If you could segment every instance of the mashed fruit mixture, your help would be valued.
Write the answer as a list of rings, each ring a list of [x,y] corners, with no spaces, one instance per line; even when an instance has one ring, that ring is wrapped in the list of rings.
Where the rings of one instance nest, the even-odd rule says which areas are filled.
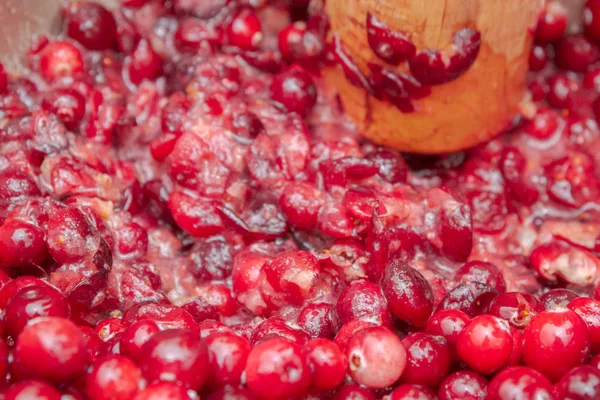
[[[600,393],[600,212],[600,132],[598,127],[600,79],[600,1],[590,0],[583,14],[583,32],[565,33],[567,20],[554,3],[540,16],[530,61],[528,112],[495,140],[468,151],[436,157],[400,154],[362,139],[343,111],[343,102],[319,75],[322,68],[334,68],[326,18],[302,0],[124,0],[114,12],[86,0],[64,6],[61,38],[38,38],[24,57],[28,69],[0,76],[0,306],[2,310],[0,362],[4,399],[214,399],[459,399],[599,399]]]

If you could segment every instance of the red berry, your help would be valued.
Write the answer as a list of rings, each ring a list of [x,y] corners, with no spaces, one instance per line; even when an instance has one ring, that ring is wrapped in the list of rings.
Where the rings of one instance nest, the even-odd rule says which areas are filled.
[[[517,399],[522,400],[549,399],[553,399],[553,388],[551,383],[544,375],[532,368],[521,366],[506,369],[497,374],[489,383],[487,393],[486,400],[500,400]]]
[[[502,319],[488,315],[482,315],[475,318],[463,329],[458,338],[456,345],[458,355],[469,367],[477,372],[484,374],[490,374],[495,372],[507,365],[513,350],[513,339],[508,324]]]
[[[185,389],[172,382],[160,382],[148,385],[145,389],[139,391],[133,400],[166,400],[164,399],[173,400],[192,400]]]
[[[380,389],[392,385],[401,375],[405,369],[407,358],[406,349],[398,337],[389,329],[382,327],[370,327],[361,330],[354,334],[348,343],[346,351],[349,367],[349,374],[356,382],[369,388]]]
[[[444,378],[440,385],[438,393],[439,400],[482,400],[486,397],[487,381],[483,377],[476,373],[471,371],[459,371],[451,374]]]
[[[600,370],[591,366],[583,365],[575,367],[564,374],[562,378],[556,383],[555,387],[556,399],[562,399],[594,400],[600,396]]]
[[[43,230],[32,224],[24,221],[14,219],[4,220],[4,224],[0,228],[0,265],[6,268],[18,270],[26,267],[37,266],[42,266],[47,258],[48,252]]]
[[[600,1],[596,0],[588,0],[585,5],[582,12],[582,19],[584,28],[584,32],[587,37],[591,40],[596,42],[600,41]]]
[[[558,307],[552,310],[542,312],[533,317],[523,334],[523,359],[525,363],[541,372],[553,381],[558,379],[569,369],[582,363],[589,356],[590,344],[588,329],[584,321],[574,312],[566,308]]]
[[[584,72],[593,64],[598,60],[599,54],[599,50],[597,45],[591,42],[584,35],[570,35],[564,37],[554,46],[555,50],[555,61],[558,67],[567,70],[577,72]]]
[[[587,325],[590,338],[591,348],[591,352],[595,354],[600,352],[600,301],[589,298],[579,297],[570,302],[567,307],[581,317],[581,318]]]
[[[406,349],[407,357],[406,366],[401,378],[403,382],[425,385],[432,387],[437,387],[442,378],[448,374],[451,364],[451,360],[450,349],[447,341],[443,337],[429,335],[421,332],[417,332],[408,335],[402,341]]]
[[[65,296],[59,291],[50,285],[44,284],[25,287],[18,292],[9,300],[5,309],[4,322],[5,335],[16,339],[28,322],[38,317],[47,317],[47,316],[68,318],[70,315],[70,307]]]
[[[137,393],[141,378],[140,372],[136,364],[129,359],[120,355],[112,355],[98,360],[93,364],[92,369],[87,378],[86,394],[93,400],[131,400]]]
[[[62,41],[56,41],[48,44],[44,47],[40,55],[39,64],[39,71],[46,81],[51,82],[64,77],[75,77],[83,72],[84,65],[82,55],[80,51],[75,46],[68,42]]]
[[[218,332],[210,334],[206,337],[205,342],[208,350],[208,354],[210,373],[210,377],[207,382],[210,387],[220,387],[229,384],[235,385],[240,384],[242,375],[251,347],[247,339],[230,332]]]
[[[437,400],[436,394],[429,388],[423,385],[415,384],[401,384],[389,394],[389,400]]]
[[[536,41],[540,43],[548,43],[553,42],[561,38],[567,27],[567,20],[566,11],[563,5],[557,1],[552,1],[547,6],[545,10],[540,14],[535,34]]]
[[[262,39],[261,25],[260,21],[254,12],[248,9],[243,9],[235,15],[233,19],[227,27],[226,30],[228,43],[243,50],[253,50],[257,48]]]
[[[82,375],[85,371],[89,358],[88,350],[86,349],[83,335],[76,325],[66,319],[58,317],[43,317],[31,321],[23,330],[17,339],[14,351],[14,366],[18,376],[23,376],[47,380],[58,383],[66,383]]]
[[[28,379],[14,384],[10,386],[4,395],[4,400],[61,400],[61,393],[53,386],[46,382],[40,380]]]
[[[311,380],[312,386],[320,390],[332,390],[339,386],[343,381],[346,375],[348,365],[346,357],[337,345],[332,341],[325,339],[313,339],[306,344],[303,349],[311,371]]]
[[[190,331],[178,330],[166,330],[155,334],[144,344],[139,364],[143,376],[148,382],[165,381],[175,381],[184,387],[196,390],[200,389],[208,376],[208,355],[206,347],[198,335]]]
[[[296,112],[304,116],[311,110],[316,103],[317,97],[317,90],[313,80],[309,73],[299,66],[295,65],[285,71],[280,73],[274,77],[270,86],[271,98],[278,104],[290,112]]]
[[[85,113],[85,99],[80,93],[73,89],[57,89],[44,98],[42,105],[44,109],[49,111],[57,116],[65,125],[69,129],[76,132],[79,131],[79,123],[83,120]]]
[[[76,40],[85,47],[92,50],[106,50],[112,48],[116,44],[117,34],[117,26],[114,18],[110,11],[101,5],[96,3],[84,1],[71,2],[64,10],[65,18],[65,26],[67,35]]]
[[[275,400],[281,400],[302,395],[307,391],[310,385],[310,369],[300,348],[296,345],[280,338],[272,338],[264,341],[254,347],[249,355],[245,370],[247,387],[259,398],[267,398]]]
[[[163,63],[162,59],[154,50],[150,42],[145,39],[141,39],[137,44],[129,58],[129,78],[133,84],[140,84],[144,79],[153,80],[161,76],[163,72]]]

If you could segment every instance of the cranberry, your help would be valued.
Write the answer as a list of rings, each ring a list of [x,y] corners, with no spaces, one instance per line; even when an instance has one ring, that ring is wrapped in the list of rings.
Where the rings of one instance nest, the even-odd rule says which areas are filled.
[[[429,318],[425,327],[425,332],[431,335],[441,336],[445,338],[453,351],[460,334],[466,325],[470,322],[471,318],[466,314],[459,310],[450,309],[446,310],[441,310],[436,312]]]
[[[351,338],[347,346],[346,352],[349,366],[349,374],[356,382],[369,388],[378,389],[384,388],[394,383],[401,375],[405,369],[407,358],[406,349],[400,340],[393,332],[386,328],[382,327],[369,327],[356,332]]]
[[[553,136],[559,126],[559,118],[555,111],[543,108],[539,108],[532,120],[528,121],[524,127],[524,132],[525,132],[532,137],[541,140],[545,140]]]
[[[524,330],[523,341],[523,359],[526,364],[538,370],[552,380],[556,380],[571,368],[582,363],[588,356],[590,349],[590,342],[588,330],[584,321],[574,312],[566,308],[558,307],[552,310],[544,311],[533,317],[529,324]]]
[[[540,301],[544,306],[546,310],[550,310],[558,306],[565,307],[573,300],[579,296],[574,292],[567,289],[552,289],[540,296]]]
[[[314,288],[314,282],[319,272],[319,265],[317,260],[312,254],[307,251],[298,250],[283,253],[278,255],[264,265],[263,269],[267,282],[276,293],[282,296],[289,304],[300,305],[307,298]]]
[[[566,11],[563,5],[556,1],[549,3],[546,8],[539,16],[535,33],[535,40],[540,43],[548,43],[556,41],[562,37],[567,27],[567,18]]]
[[[211,393],[205,397],[208,400],[254,400],[255,398],[254,394],[251,391],[244,387],[230,386],[228,385],[220,389]]]
[[[358,385],[352,384],[354,385],[346,385],[342,387],[336,391],[332,398],[334,400],[375,400],[376,396],[368,389]]]
[[[460,310],[472,317],[486,312],[492,300],[497,296],[498,292],[489,286],[478,282],[466,282],[458,285],[444,296],[442,300],[438,305],[438,310],[449,309],[455,309]]]
[[[455,80],[467,71],[475,61],[479,52],[481,44],[481,36],[479,32],[471,28],[463,28],[455,33],[452,38],[452,45],[450,49],[446,50],[449,54],[444,54],[438,50],[431,49],[427,49],[420,51],[413,57],[409,61],[410,72],[416,80],[425,85],[440,85]]]
[[[414,326],[420,327],[425,325],[433,310],[433,292],[430,285],[420,273],[414,269],[406,265],[401,260],[392,260],[386,267],[381,283],[382,290],[388,301],[390,310],[394,316]]]
[[[539,71],[543,69],[547,65],[548,61],[548,52],[544,46],[534,45],[531,50],[529,57],[529,71]]]
[[[507,321],[513,327],[521,329],[527,325],[533,316],[544,310],[544,306],[533,296],[527,293],[510,292],[500,294],[493,299],[490,304],[488,310],[489,314],[499,317]]]
[[[474,372],[470,371],[459,371],[451,374],[444,378],[439,387],[438,396],[440,400],[482,400],[486,397],[487,384],[486,379]]]
[[[196,52],[203,49],[209,50],[212,44],[218,40],[216,33],[212,31],[208,25],[203,21],[196,18],[186,18],[181,20],[174,35],[175,44],[179,51],[187,52]]]
[[[101,5],[96,3],[84,1],[78,1],[69,4],[64,11],[66,32],[68,36],[76,40],[85,47],[92,50],[104,50],[112,48],[116,44],[117,34],[117,26],[113,15],[105,8]]]
[[[41,284],[47,284],[46,282],[34,277],[28,276],[22,276],[7,282],[0,288],[0,308],[5,308],[10,300],[17,292],[26,287]]]
[[[405,161],[400,154],[389,150],[381,149],[368,154],[366,158],[379,167],[378,175],[385,181],[393,184],[405,182],[407,178],[408,168]]]
[[[5,220],[5,222],[0,228],[0,264],[5,267],[11,269],[19,269],[31,266],[39,266],[43,265],[48,253],[43,231],[33,224],[23,221],[15,219]]]
[[[299,396],[305,393],[310,385],[310,369],[300,348],[296,345],[280,338],[273,338],[264,341],[254,347],[249,354],[245,370],[247,387],[259,398],[268,398],[276,400],[281,400],[291,397]]]
[[[585,5],[582,12],[582,19],[584,27],[584,32],[586,36],[591,40],[596,42],[600,41],[600,2],[596,0],[588,0]]]
[[[316,186],[306,183],[289,183],[286,187],[279,201],[280,206],[287,218],[288,222],[297,227],[303,229],[311,229],[316,226],[318,214],[324,203],[324,195]]]
[[[132,324],[127,328],[126,328],[121,337],[120,349],[122,354],[136,361],[140,360],[142,356],[142,347],[150,338],[153,335],[160,330],[157,324],[149,320],[141,320]]]
[[[190,396],[188,396],[187,391],[183,388],[172,382],[160,382],[148,385],[145,389],[139,391],[133,400],[162,400],[166,399],[173,400],[191,400]]]
[[[8,75],[5,70],[4,66],[0,63],[0,94],[4,93],[6,91],[8,84]]]
[[[144,79],[153,80],[162,75],[163,71],[163,62],[161,58],[154,50],[149,41],[142,39],[136,45],[130,57],[128,71],[131,82],[135,84],[140,84]]]
[[[375,54],[381,59],[393,65],[397,65],[401,62],[405,61],[414,56],[416,52],[416,47],[404,33],[392,31],[389,26],[370,13],[367,13],[366,19],[367,35],[369,45]]]
[[[437,397],[433,391],[429,388],[425,386],[417,384],[401,384],[392,391],[386,398],[390,400],[437,400]]]
[[[513,339],[508,325],[503,319],[488,315],[481,315],[473,319],[460,333],[456,344],[457,354],[469,367],[477,372],[484,374],[490,374],[495,372],[507,365],[513,349]]]
[[[345,378],[348,366],[346,356],[334,342],[326,339],[313,339],[306,344],[303,349],[311,371],[311,383],[313,387],[322,390],[332,390],[339,386]]]
[[[4,381],[9,371],[9,365],[11,360],[9,359],[10,353],[8,345],[4,341],[0,339],[0,380]]]
[[[193,316],[195,320],[199,323],[204,321],[208,319],[212,319],[216,320],[220,318],[219,310],[216,305],[210,304],[202,297],[199,296],[189,301],[182,306],[183,309]]]
[[[490,382],[488,386],[486,399],[494,400],[517,399],[553,399],[553,388],[551,383],[544,375],[532,368],[520,366],[505,369],[496,375]]]
[[[151,383],[159,380],[177,382],[183,386],[196,390],[200,389],[208,376],[207,372],[209,363],[207,349],[198,336],[192,332],[181,330],[166,330],[155,334],[144,344],[139,364],[144,378]]]
[[[336,305],[336,313],[341,325],[355,318],[361,318],[369,320],[377,324],[384,325],[390,325],[391,321],[391,316],[389,313],[386,299],[383,295],[379,286],[368,281],[361,280],[353,282],[349,285],[341,292]]]
[[[53,386],[46,382],[39,380],[31,379],[19,382],[12,385],[6,391],[4,395],[4,399],[9,400],[23,400],[27,399],[38,400],[61,400],[61,393]]]
[[[50,254],[58,263],[73,263],[82,261],[88,254],[94,244],[99,245],[93,242],[103,241],[103,239],[99,238],[83,212],[76,208],[60,208],[50,214],[48,225],[48,240]]]
[[[585,72],[591,64],[595,63],[598,59],[599,52],[597,46],[582,35],[569,35],[564,37],[554,45],[555,51],[555,61],[558,66],[563,69],[576,72]]]
[[[600,371],[594,367],[584,365],[580,366],[577,366],[565,373],[555,386],[556,397],[562,399],[570,399],[591,400],[598,397],[600,393]]]
[[[591,366],[592,366],[597,369],[600,369],[600,354],[597,354],[591,358],[588,364]]]
[[[80,93],[72,89],[57,89],[48,96],[44,98],[42,105],[43,108],[55,114],[70,130],[77,131],[82,120],[85,114],[85,99]]]
[[[38,196],[41,194],[37,185],[30,175],[22,171],[7,169],[0,174],[0,200],[14,199],[26,196]]]
[[[45,284],[26,287],[17,292],[8,302],[5,309],[4,320],[4,325],[5,335],[16,338],[27,324],[36,317],[43,317],[47,316],[68,318],[70,314],[70,308],[66,298],[60,291],[48,285]]]
[[[85,346],[84,338],[77,326],[67,319],[59,317],[43,317],[31,321],[18,336],[14,350],[14,367],[18,376],[23,376],[48,380],[53,382],[64,383],[78,377],[84,373],[90,356]]]
[[[198,237],[208,237],[219,233],[224,229],[220,217],[217,213],[216,209],[211,203],[204,199],[193,197],[182,191],[174,191],[169,198],[169,208],[175,220],[180,227],[192,235]]]
[[[83,72],[84,65],[82,55],[80,51],[75,46],[68,42],[62,41],[57,41],[50,43],[44,47],[40,55],[39,64],[39,69],[41,74],[47,82],[52,82],[64,77],[75,77]]]
[[[451,359],[450,348],[446,339],[440,336],[434,336],[420,332],[408,334],[402,341],[406,349],[407,357],[406,366],[401,379],[405,382],[424,385],[432,387],[437,387],[442,378],[448,374],[451,364]]]
[[[590,338],[591,350],[593,354],[600,352],[600,302],[590,298],[578,297],[571,301],[566,307],[578,314],[587,325]]]
[[[102,399],[111,400],[115,400],[119,399],[128,400],[132,399],[137,393],[141,378],[140,371],[134,362],[127,358],[120,355],[113,355],[98,360],[93,364],[91,372],[87,377],[86,387],[88,396],[93,400],[98,400]]]
[[[557,108],[570,108],[573,103],[573,94],[579,89],[578,84],[573,78],[563,73],[557,73],[548,80],[549,90],[547,97],[548,102],[553,106]]]
[[[253,345],[272,337],[280,337],[299,345],[304,345],[309,339],[308,335],[304,332],[293,328],[286,324],[282,319],[273,317],[265,320],[253,329],[251,340]]]
[[[241,378],[251,347],[247,339],[229,332],[217,332],[211,334],[206,337],[205,342],[208,350],[208,354],[210,373],[210,377],[208,381],[209,386],[220,387],[227,384],[240,384]]]
[[[270,86],[271,96],[276,103],[291,112],[296,112],[302,115],[306,115],[313,107],[316,103],[317,97],[317,90],[313,80],[309,74],[301,67],[295,65],[275,76]]]
[[[469,261],[455,272],[455,281],[468,282],[472,281],[485,284],[493,288],[502,294],[506,289],[506,284],[503,276],[500,270],[492,263],[480,261]]]
[[[278,37],[278,47],[284,59],[288,61],[292,61],[296,58],[296,54],[300,46],[306,31],[306,23],[302,21],[298,21],[289,25],[280,31]]]
[[[545,175],[548,180],[546,186],[547,193],[552,199],[562,205],[569,207],[578,207],[595,197],[598,192],[598,180],[595,174],[595,166],[594,162],[589,155],[581,152],[577,152],[553,162],[546,166],[545,171]]]
[[[303,308],[298,317],[298,325],[312,337],[315,338],[325,338],[327,339],[333,337],[333,329],[331,315],[332,305],[325,303],[312,303]]]
[[[454,202],[448,202],[442,210],[441,221],[440,238],[442,242],[442,253],[448,258],[454,261],[463,262],[467,260],[471,253],[473,241],[471,210],[467,204],[461,204]]]
[[[235,15],[229,24],[226,29],[228,43],[243,50],[252,50],[256,49],[262,40],[263,36],[261,30],[262,30],[261,23],[256,14],[252,11],[248,9],[243,9]]]

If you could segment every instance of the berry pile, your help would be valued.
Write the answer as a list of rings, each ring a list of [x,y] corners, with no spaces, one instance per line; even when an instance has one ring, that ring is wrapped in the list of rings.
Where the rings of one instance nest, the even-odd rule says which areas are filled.
[[[589,0],[581,18],[581,33],[567,33],[565,11],[553,1],[540,17],[530,58],[529,99],[507,132],[474,150],[437,157],[402,155],[364,140],[345,117],[336,94],[321,81],[319,69],[344,67],[326,62],[333,47],[327,36],[327,20],[303,0],[121,0],[121,9],[112,11],[88,1],[73,2],[63,7],[63,34],[57,39],[39,38],[24,57],[28,68],[16,77],[0,69],[0,391],[2,399],[180,400],[189,399],[407,399],[599,399],[600,395],[600,134],[600,0]]]

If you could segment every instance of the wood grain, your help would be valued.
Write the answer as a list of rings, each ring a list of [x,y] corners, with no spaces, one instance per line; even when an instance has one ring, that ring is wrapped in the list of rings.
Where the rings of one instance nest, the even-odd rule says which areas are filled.
[[[325,9],[330,18],[332,31],[338,34],[345,49],[364,72],[369,61],[379,61],[368,45],[365,26],[367,10],[395,29],[408,33],[418,48],[443,48],[449,45],[454,32],[467,26],[480,30],[482,37],[482,45],[478,58],[469,70],[456,81],[433,88],[431,95],[416,102],[418,112],[402,113],[389,103],[368,96],[365,91],[349,84],[338,67],[325,70],[326,79],[339,93],[346,111],[358,125],[364,135],[378,143],[409,152],[426,153],[441,153],[463,149],[484,141],[502,130],[516,113],[525,93],[525,76],[527,69],[527,60],[532,40],[531,32],[542,2],[535,0],[397,0],[390,1],[370,0],[326,0]],[[399,66],[399,70],[405,70],[407,66]]]

